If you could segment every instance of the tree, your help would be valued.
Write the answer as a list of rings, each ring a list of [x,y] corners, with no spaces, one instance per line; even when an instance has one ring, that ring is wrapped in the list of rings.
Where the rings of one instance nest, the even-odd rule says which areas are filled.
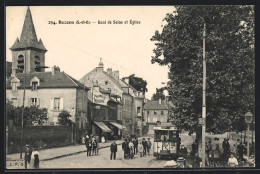
[[[163,92],[165,92],[163,91],[168,89],[165,87],[161,87],[163,88],[158,88],[160,89],[156,88],[156,92],[157,93],[153,94],[152,99],[155,100],[159,100],[160,99],[165,100],[165,96]]]
[[[60,125],[69,126],[72,124],[72,121],[69,119],[71,116],[69,112],[65,110],[63,110],[63,112],[62,110],[60,114],[59,112],[58,118],[58,122]]]
[[[33,124],[31,123],[34,123],[34,125],[41,125],[46,121],[48,120],[47,113],[47,109],[45,108],[40,108],[37,106],[32,106],[30,107],[25,107],[24,110],[24,126],[28,126]],[[21,126],[22,118],[22,107],[14,107],[11,101],[7,100],[6,101],[6,111],[7,121],[11,120],[13,121],[13,125],[16,126],[20,127]]]
[[[165,18],[166,24],[160,34],[157,30],[150,40],[155,42],[156,47],[153,51],[155,55],[152,58],[151,62],[160,64],[161,66],[167,65],[169,68],[169,78],[173,85],[167,89],[175,107],[173,111],[172,120],[179,128],[199,133],[198,124],[198,119],[202,114],[202,35],[204,20],[206,24],[206,46],[207,78],[206,99],[207,109],[206,132],[223,133],[226,131],[244,129],[245,124],[243,120],[244,114],[249,110],[254,111],[255,90],[254,71],[255,64],[254,43],[254,8],[251,6],[176,6],[176,11],[171,14],[167,14]]]
[[[137,90],[143,92],[144,95],[146,91],[147,93],[148,89],[145,87],[147,86],[147,82],[142,78],[134,76],[136,75],[134,74],[133,74],[128,77],[129,79],[129,84],[135,88]],[[125,76],[123,79],[126,78]]]

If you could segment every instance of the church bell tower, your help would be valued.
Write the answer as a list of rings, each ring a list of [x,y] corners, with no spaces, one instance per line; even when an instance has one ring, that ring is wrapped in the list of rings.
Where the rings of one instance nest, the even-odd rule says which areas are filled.
[[[15,75],[17,71],[18,72],[22,73],[39,72],[43,72],[45,71],[43,67],[45,67],[45,54],[47,51],[41,39],[38,40],[37,37],[32,18],[31,12],[29,7],[28,6],[26,13],[21,35],[19,41],[18,37],[15,42],[11,48],[10,49],[12,52],[12,75]]]

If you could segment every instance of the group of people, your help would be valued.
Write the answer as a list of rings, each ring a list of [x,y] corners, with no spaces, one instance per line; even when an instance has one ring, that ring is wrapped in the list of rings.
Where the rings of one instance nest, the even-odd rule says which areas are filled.
[[[39,169],[39,153],[35,147],[31,147],[28,145],[26,145],[25,148],[25,161],[26,165],[24,165],[28,168]]]
[[[220,159],[225,163],[232,167],[238,165],[238,161],[243,161],[245,162],[244,154],[245,154],[247,150],[246,149],[242,142],[243,141],[238,140],[238,143],[233,144],[233,146],[230,146],[228,138],[224,138],[224,139],[222,143],[222,153],[221,153],[218,141],[218,139],[214,139],[216,142],[213,144],[211,144],[211,140],[210,138],[208,142],[206,142],[206,164],[209,164],[209,161],[212,160],[216,160]]]
[[[150,151],[152,144],[149,137],[147,141],[146,140],[144,137],[141,142],[140,141],[139,143],[137,138],[134,138],[133,140],[129,138],[126,138],[124,142],[122,144],[122,148],[124,152],[124,159],[130,158],[131,160],[139,151],[140,157],[148,155],[150,155]]]
[[[87,151],[87,156],[92,156],[98,154],[99,144],[97,140],[96,141],[96,137],[87,135],[86,134],[85,143]]]

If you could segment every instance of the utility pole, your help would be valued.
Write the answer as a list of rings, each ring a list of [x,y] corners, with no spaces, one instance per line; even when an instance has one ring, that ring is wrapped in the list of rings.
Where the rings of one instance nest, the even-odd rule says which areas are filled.
[[[203,122],[202,127],[202,167],[205,167],[205,141],[206,125],[206,65],[205,50],[205,46],[206,30],[206,25],[205,20],[203,20],[204,24],[203,31],[203,95],[202,112],[202,118]]]
[[[24,83],[23,88],[23,99],[22,112],[22,116],[21,131],[21,140],[20,144],[21,142],[20,147],[20,159],[22,159],[23,145],[23,137],[24,121],[24,111],[25,95],[25,91],[26,75],[26,53],[27,47],[26,48],[25,46],[25,50],[24,63],[24,74],[25,74],[24,76],[24,80],[23,85]],[[26,47],[27,45],[27,44],[26,42]]]

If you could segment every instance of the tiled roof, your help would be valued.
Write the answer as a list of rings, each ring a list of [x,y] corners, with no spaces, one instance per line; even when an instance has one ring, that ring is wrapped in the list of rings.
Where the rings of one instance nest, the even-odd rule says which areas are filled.
[[[72,87],[79,88],[84,88],[84,86],[84,85],[73,78],[64,72],[55,72],[54,76],[53,74],[52,76],[52,72],[32,72],[34,73],[26,74],[20,73],[16,76],[20,81],[20,85],[18,88],[18,89],[22,89],[24,85],[24,79],[26,79],[26,83],[25,86],[26,88],[30,88],[31,87],[30,84],[31,79],[36,76],[40,81],[39,89],[40,88],[74,88]],[[11,78],[7,80],[6,84],[6,88],[9,89],[11,88],[10,84],[12,78]],[[90,89],[87,87],[85,87],[86,91]]]
[[[12,50],[19,49],[32,48],[36,48],[45,51],[47,51],[41,39],[38,41],[36,33],[33,22],[31,12],[29,7],[28,6],[26,14],[22,31],[20,38],[20,42],[18,38],[16,40],[12,47],[10,49]]]
[[[162,99],[161,104],[159,104],[159,100],[148,100],[146,104],[144,105],[144,109],[147,110],[166,110],[168,109],[167,106],[166,102],[163,100]]]

